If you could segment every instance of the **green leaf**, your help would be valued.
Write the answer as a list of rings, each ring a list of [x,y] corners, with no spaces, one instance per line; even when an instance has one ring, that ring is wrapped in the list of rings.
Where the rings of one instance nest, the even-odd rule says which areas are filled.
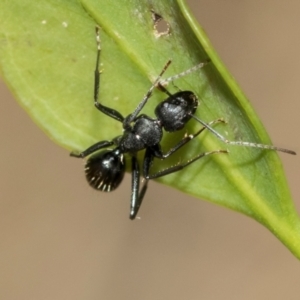
[[[132,113],[170,57],[173,62],[164,76],[168,77],[179,73],[209,58],[213,61],[203,68],[176,80],[175,85],[170,84],[168,90],[175,92],[178,86],[181,90],[191,90],[197,94],[201,102],[196,115],[206,122],[222,117],[228,124],[218,124],[213,127],[228,139],[270,144],[270,140],[248,101],[223,65],[203,31],[188,10],[183,0],[126,0],[121,1],[89,0],[75,1],[41,0],[37,2],[25,1],[2,1],[0,5],[0,61],[2,75],[20,103],[38,125],[57,143],[69,150],[81,151],[98,141],[115,137],[122,132],[121,124],[101,114],[93,107],[93,91],[96,48],[94,27],[97,23],[101,28],[101,71],[100,99],[102,103],[118,110],[124,115]],[[202,152],[220,149],[228,149],[230,154],[215,154],[202,159],[179,172],[164,177],[158,180],[197,197],[205,199],[243,213],[255,219],[271,230],[296,256],[300,259],[300,223],[293,205],[278,155],[273,151],[226,145],[211,133],[207,132],[190,143],[170,159],[155,165],[158,169],[186,161]],[[168,149],[186,133],[195,133],[201,125],[192,119],[183,132],[166,134],[162,143],[164,151]],[[169,26],[171,32],[159,35],[154,26],[153,11],[162,16]],[[166,95],[156,90],[142,112],[153,116],[154,108]]]

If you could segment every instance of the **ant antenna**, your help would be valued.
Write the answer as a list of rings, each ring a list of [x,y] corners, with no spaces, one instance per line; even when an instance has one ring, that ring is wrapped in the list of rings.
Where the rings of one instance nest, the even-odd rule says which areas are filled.
[[[165,72],[171,63],[172,61],[170,60],[169,59],[156,79],[141,102],[139,104],[133,113],[127,118],[126,123],[128,124],[132,122],[140,112],[151,96],[152,92],[155,87],[161,87],[169,82],[173,81],[179,78],[187,75],[203,67],[208,64],[208,63],[212,60],[208,59],[191,68],[180,73],[165,79],[161,81],[160,80],[162,76]]]
[[[259,148],[264,149],[273,150],[286,153],[293,155],[296,155],[296,152],[286,149],[270,145],[255,143],[251,142],[239,141],[230,141],[228,140],[223,136],[207,124],[197,117],[193,115],[191,116],[200,123],[217,137],[222,141],[227,144],[232,145],[244,146],[248,147]]]
[[[165,85],[169,83],[169,82],[173,82],[173,81],[178,79],[179,78],[187,75],[203,67],[208,64],[208,63],[212,61],[210,59],[206,59],[206,60],[198,64],[193,67],[180,73],[162,80],[162,81],[159,82],[160,85]]]

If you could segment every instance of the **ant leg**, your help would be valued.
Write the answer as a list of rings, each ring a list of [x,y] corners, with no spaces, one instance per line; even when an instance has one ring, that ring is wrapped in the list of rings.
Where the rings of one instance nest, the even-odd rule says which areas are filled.
[[[139,192],[140,174],[139,165],[136,157],[134,156],[132,156],[132,168],[131,166],[132,174],[132,182],[131,186],[132,190],[131,193],[130,212],[130,216],[129,216],[131,220],[134,220],[139,209],[139,198],[138,196]]]
[[[151,175],[149,174],[150,164],[146,169],[146,171],[144,175],[145,179],[147,180],[159,178],[167,175],[173,173],[177,172],[183,169],[191,164],[196,161],[206,156],[212,155],[213,154],[224,153],[228,153],[228,151],[226,150],[214,150],[216,151],[205,152],[200,154],[184,163],[176,165],[172,167],[167,168],[157,172]],[[154,154],[148,153],[146,151],[146,155],[150,156]]]
[[[234,145],[250,147],[257,148],[265,149],[269,150],[273,150],[282,152],[294,155],[296,155],[296,152],[286,149],[270,145],[256,143],[252,142],[240,141],[230,141],[228,140],[215,130],[208,124],[207,124],[197,117],[193,115],[192,116],[192,117],[205,127],[223,142],[229,145]]]
[[[99,69],[100,58],[101,48],[101,43],[99,31],[99,27],[97,25],[96,28],[96,35],[97,51],[96,66],[94,74],[94,104],[96,108],[106,115],[117,120],[118,121],[123,122],[124,118],[119,112],[111,108],[107,107],[103,105],[98,101],[99,97],[100,77],[101,72]]]
[[[143,174],[144,180],[148,181],[148,180],[161,177],[181,170],[202,157],[217,153],[228,153],[228,150],[218,150],[207,152],[202,153],[193,158],[185,163],[174,166],[163,170],[149,176],[150,169],[154,158],[165,159],[178,150],[187,143],[196,137],[206,129],[208,129],[204,127],[199,130],[193,135],[189,135],[185,137],[177,144],[166,153],[162,153],[161,149],[159,144],[157,147],[147,148],[144,159],[143,170]],[[208,123],[210,126],[220,122],[224,123],[225,121],[221,118],[216,120],[215,120]]]
[[[154,157],[161,159],[165,159],[178,150],[186,144],[195,138],[204,131],[208,127],[203,127],[194,134],[187,135],[180,141],[167,152],[163,154],[160,148],[161,147],[154,148],[152,149]],[[211,126],[217,123],[225,123],[225,121],[221,118],[216,120],[215,120],[208,123],[209,126]]]
[[[103,148],[106,148],[114,144],[114,142],[112,141],[101,141],[91,146],[82,152],[80,153],[71,152],[70,155],[70,156],[79,158],[83,158]]]
[[[166,94],[170,97],[174,96],[172,95],[174,94],[172,94],[166,89],[167,88],[160,83],[162,82],[158,82],[157,87],[158,89]]]
[[[130,123],[134,121],[137,116],[143,108],[152,94],[153,90],[157,85],[159,82],[161,78],[161,77],[167,69],[171,63],[171,60],[168,60],[167,62],[158,76],[146,94],[142,100],[138,105],[132,114],[129,115],[126,119],[124,123],[124,128],[130,125]]]
[[[132,156],[132,190],[130,208],[130,219],[133,220],[135,219],[138,212],[147,189],[148,180],[145,181],[141,190],[141,192],[139,188],[140,184],[140,170],[138,162],[136,156]]]
[[[157,88],[161,91],[165,93],[170,97],[171,97],[174,95],[170,93],[163,84],[164,84],[164,82],[160,82],[157,84]],[[180,91],[182,91],[179,87],[175,85],[173,81],[172,80],[172,85],[177,89]]]

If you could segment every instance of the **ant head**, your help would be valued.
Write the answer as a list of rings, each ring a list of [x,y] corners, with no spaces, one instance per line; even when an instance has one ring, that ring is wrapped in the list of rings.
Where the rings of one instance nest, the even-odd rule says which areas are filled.
[[[177,131],[183,128],[188,121],[189,121],[196,110],[198,105],[198,100],[196,96],[193,92],[189,91],[181,91],[174,94],[169,97],[164,101],[158,104],[155,110],[155,114],[163,127],[166,131],[170,132]]]
[[[115,190],[119,185],[123,179],[125,172],[125,161],[122,153],[121,154],[118,148],[112,150],[108,150],[102,151],[91,156],[87,161],[85,168],[85,172],[88,183],[94,188],[102,191],[109,192]]]

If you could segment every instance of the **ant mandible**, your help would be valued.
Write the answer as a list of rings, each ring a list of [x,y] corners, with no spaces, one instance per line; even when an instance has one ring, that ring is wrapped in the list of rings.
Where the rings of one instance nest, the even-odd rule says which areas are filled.
[[[221,153],[228,153],[228,150],[217,150],[201,153],[186,162],[172,166],[152,174],[150,172],[151,166],[154,158],[165,159],[174,153],[186,144],[195,138],[206,129],[210,131],[225,143],[232,145],[236,145],[266,149],[279,151],[291,154],[297,154],[293,151],[280,148],[274,146],[240,141],[229,141],[211,127],[214,123],[225,122],[223,119],[217,119],[207,124],[194,115],[198,105],[198,100],[195,94],[190,91],[182,91],[172,94],[162,85],[203,67],[210,61],[208,59],[194,67],[174,76],[161,80],[162,76],[172,61],[168,61],[141,101],[133,112],[125,117],[118,111],[103,105],[98,101],[99,95],[100,73],[99,68],[101,48],[101,44],[99,31],[99,27],[96,28],[97,56],[96,61],[94,89],[94,104],[97,109],[106,115],[122,123],[123,129],[122,135],[118,136],[111,140],[106,140],[98,142],[80,153],[71,152],[71,156],[79,158],[83,158],[90,156],[87,161],[85,167],[85,172],[88,183],[95,189],[107,192],[115,190],[122,181],[125,173],[125,158],[124,154],[129,154],[131,158],[131,170],[132,174],[130,210],[130,219],[134,220],[138,212],[147,189],[149,180],[165,176],[172,173],[179,171],[203,157],[214,154]],[[199,122],[203,127],[194,134],[185,136],[174,146],[165,153],[163,153],[160,143],[163,135],[163,129],[168,132],[174,132],[183,129],[191,118]],[[157,87],[163,92],[167,94],[168,98],[157,105],[155,109],[156,119],[140,113],[152,94],[155,87]],[[142,150],[145,150],[142,169],[143,184],[140,189],[140,167],[137,158],[137,153]],[[112,146],[115,148],[108,150],[100,150]]]

